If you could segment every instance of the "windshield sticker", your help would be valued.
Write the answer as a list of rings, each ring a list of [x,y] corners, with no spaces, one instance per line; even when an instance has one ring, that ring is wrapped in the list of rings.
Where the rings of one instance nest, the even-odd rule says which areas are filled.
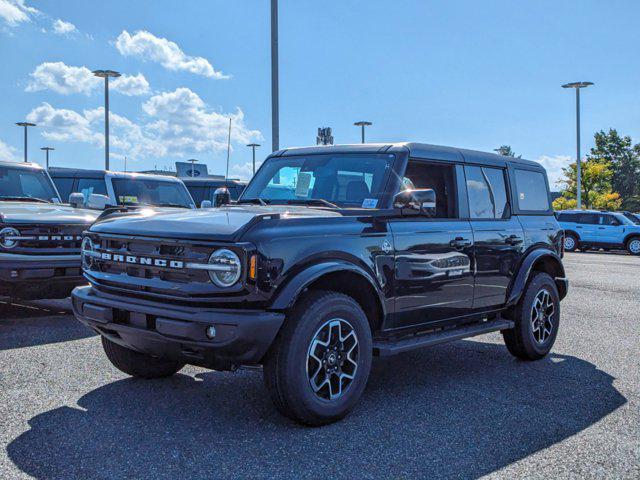
[[[138,203],[138,197],[136,196],[119,196],[119,202],[124,204],[129,203]]]
[[[295,193],[296,197],[308,197],[309,191],[312,175],[307,172],[301,172],[298,174]]]
[[[378,200],[376,199],[368,198],[363,199],[362,208],[376,208]]]

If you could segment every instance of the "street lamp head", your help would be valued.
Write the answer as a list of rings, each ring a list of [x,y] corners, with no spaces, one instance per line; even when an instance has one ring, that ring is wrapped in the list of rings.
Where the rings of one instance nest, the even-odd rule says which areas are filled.
[[[259,147],[262,145],[255,143],[250,143],[252,144],[248,144],[245,146],[250,147]]]
[[[372,122],[366,121],[359,121],[354,123],[355,126],[368,126],[372,125]]]
[[[35,123],[25,122],[17,122],[16,125],[18,126],[27,127],[36,126],[36,124]]]
[[[593,82],[582,81],[580,82],[575,82],[564,84],[563,83],[562,88],[577,88],[575,89],[585,88],[589,86],[593,85]]]
[[[55,150],[55,148],[51,147],[42,147],[40,148],[41,150],[50,151]]]
[[[120,77],[121,75],[119,72],[111,70],[96,70],[92,72],[95,76],[102,78],[113,77]]]

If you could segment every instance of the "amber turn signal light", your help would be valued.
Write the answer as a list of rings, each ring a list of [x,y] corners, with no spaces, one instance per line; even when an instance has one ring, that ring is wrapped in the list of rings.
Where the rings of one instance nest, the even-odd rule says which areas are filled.
[[[257,274],[257,255],[253,255],[250,257],[249,264],[249,270],[248,275],[249,279],[254,280],[256,280]]]

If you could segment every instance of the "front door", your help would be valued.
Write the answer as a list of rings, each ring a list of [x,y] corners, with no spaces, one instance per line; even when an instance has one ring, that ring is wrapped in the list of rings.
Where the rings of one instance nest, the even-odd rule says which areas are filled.
[[[418,189],[430,188],[436,192],[436,208],[431,217],[415,216],[398,218],[388,221],[394,238],[395,258],[394,287],[395,313],[390,320],[390,328],[414,326],[469,314],[473,300],[473,278],[472,274],[473,240],[471,226],[468,220],[458,218],[455,169],[453,165],[426,162],[419,160],[410,160],[403,181],[404,187]]]
[[[625,228],[619,220],[610,214],[600,214],[597,229],[597,242],[603,244],[622,244],[624,237],[624,230]]]
[[[576,227],[577,232],[580,236],[580,240],[587,243],[598,243],[598,238],[597,229],[599,221],[598,214],[594,213],[583,213],[579,215]]]
[[[507,192],[506,170],[500,168],[473,166],[465,166],[465,172],[469,204],[470,218],[475,244],[475,283],[473,309],[484,309],[503,305],[506,301],[507,292],[524,249],[524,234],[522,226],[516,217],[512,217]]]

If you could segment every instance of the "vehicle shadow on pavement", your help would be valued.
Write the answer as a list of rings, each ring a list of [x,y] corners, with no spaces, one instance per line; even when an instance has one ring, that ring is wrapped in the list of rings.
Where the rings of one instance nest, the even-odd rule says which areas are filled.
[[[58,310],[40,309],[28,304],[24,306],[9,306],[0,304],[0,351],[69,341],[83,339],[97,335],[96,333],[80,323],[70,313]]]
[[[193,377],[179,374],[169,379],[148,381],[127,378],[105,385],[79,398],[78,407],[62,406],[34,417],[29,421],[30,429],[13,440],[7,448],[9,457],[22,471],[37,478],[275,478],[370,478],[374,477],[475,478],[494,471],[559,442],[591,426],[627,401],[612,385],[613,378],[590,363],[575,357],[555,354],[543,360],[529,363],[514,360],[502,345],[473,341],[463,341],[374,362],[371,380],[362,402],[349,418],[335,424],[313,429],[296,425],[275,412],[262,385],[260,373],[243,371],[234,375],[215,372],[200,373]]]

